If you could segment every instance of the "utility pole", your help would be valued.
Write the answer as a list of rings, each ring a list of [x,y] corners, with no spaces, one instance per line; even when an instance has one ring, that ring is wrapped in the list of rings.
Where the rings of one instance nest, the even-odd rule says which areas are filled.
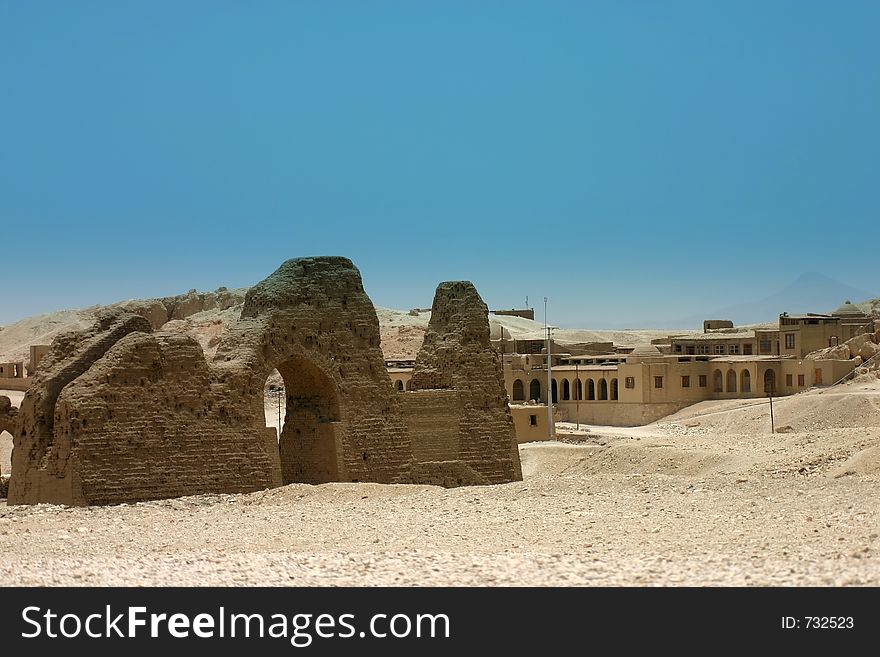
[[[555,433],[555,428],[553,418],[552,372],[551,335],[551,329],[547,324],[547,305],[548,299],[545,295],[544,300],[544,324],[546,333],[547,381],[547,397],[548,419],[548,436],[551,441],[554,437]]]

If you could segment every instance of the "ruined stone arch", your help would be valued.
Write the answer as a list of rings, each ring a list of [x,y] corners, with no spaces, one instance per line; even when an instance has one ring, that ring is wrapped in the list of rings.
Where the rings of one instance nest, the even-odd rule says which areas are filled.
[[[262,417],[262,385],[274,368],[284,378],[288,410],[278,446],[282,483],[322,483],[330,481],[375,481],[386,483],[404,480],[409,476],[408,456],[402,451],[384,449],[374,427],[382,424],[386,439],[409,449],[408,433],[399,414],[395,390],[404,391],[404,382],[398,379],[392,388],[380,347],[378,320],[372,303],[365,293],[359,273],[346,257],[299,258],[285,262],[274,274],[248,290],[239,321],[225,332],[212,364],[219,371],[221,383],[233,390],[243,391],[252,404],[251,423]]]
[[[513,401],[525,401],[525,394],[523,381],[520,379],[515,379],[513,383],[512,397]]]
[[[380,345],[378,318],[355,266],[345,257],[291,259],[247,292],[239,320],[227,326],[211,362],[191,335],[155,330],[145,318],[121,311],[102,316],[93,327],[56,337],[17,413],[9,503],[109,504],[209,493],[237,493],[261,490],[291,482],[366,481],[380,483],[429,483],[447,486],[498,483],[521,479],[519,456],[498,359],[491,347],[486,305],[468,282],[441,283],[437,288],[431,320],[414,368],[412,394],[398,394],[387,371]],[[286,414],[281,436],[265,422],[265,383],[275,369],[285,383]],[[412,413],[420,404],[434,414],[427,424]]]

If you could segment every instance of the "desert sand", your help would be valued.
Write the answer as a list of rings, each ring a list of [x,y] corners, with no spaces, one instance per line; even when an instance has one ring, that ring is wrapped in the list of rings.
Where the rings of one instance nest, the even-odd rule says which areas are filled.
[[[524,481],[494,486],[447,489],[429,486],[358,484],[295,485],[244,495],[204,496],[109,507],[0,507],[0,582],[6,585],[868,585],[880,583],[880,382],[873,379],[780,399],[775,405],[778,433],[771,435],[766,401],[706,401],[644,428],[559,426],[559,441],[521,445]],[[267,403],[267,423],[274,424],[275,408]]]

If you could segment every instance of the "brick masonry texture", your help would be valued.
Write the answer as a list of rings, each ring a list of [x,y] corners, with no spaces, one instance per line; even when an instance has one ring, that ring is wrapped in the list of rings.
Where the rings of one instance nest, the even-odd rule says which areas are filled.
[[[180,333],[155,332],[147,318],[119,309],[105,315],[90,329],[57,337],[15,419],[9,504],[49,502],[76,505],[121,503],[194,494],[248,492],[294,482],[365,481],[384,483],[421,482],[450,486],[501,482],[522,478],[497,359],[489,345],[486,307],[469,283],[441,284],[435,300],[436,322],[433,318],[417,369],[426,392],[395,393],[383,363],[376,312],[364,290],[359,272],[349,260],[337,256],[292,259],[247,292],[239,321],[227,329],[210,363],[196,340]],[[288,411],[280,438],[265,423],[264,388],[267,377],[276,368],[284,379]]]
[[[414,391],[427,390],[452,390],[458,393],[455,414],[458,420],[459,432],[456,454],[450,454],[449,460],[460,460],[491,483],[501,483],[523,479],[512,419],[507,405],[500,360],[490,343],[487,307],[472,284],[466,281],[442,282],[436,290],[431,316],[423,346],[417,357],[413,372],[412,381]]]

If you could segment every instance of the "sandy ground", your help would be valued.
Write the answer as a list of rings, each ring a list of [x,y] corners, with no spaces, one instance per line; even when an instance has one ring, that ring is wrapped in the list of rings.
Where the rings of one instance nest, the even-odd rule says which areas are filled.
[[[102,508],[0,507],[0,582],[9,585],[111,584],[116,585],[616,585],[880,585],[880,381],[783,398],[776,406],[778,422],[788,433],[770,434],[766,405],[752,402],[704,402],[652,425],[638,428],[590,427],[575,433],[573,425],[560,425],[560,441],[522,445],[524,481],[504,485],[446,490],[428,486],[357,484],[297,485],[245,495],[205,496]]]

